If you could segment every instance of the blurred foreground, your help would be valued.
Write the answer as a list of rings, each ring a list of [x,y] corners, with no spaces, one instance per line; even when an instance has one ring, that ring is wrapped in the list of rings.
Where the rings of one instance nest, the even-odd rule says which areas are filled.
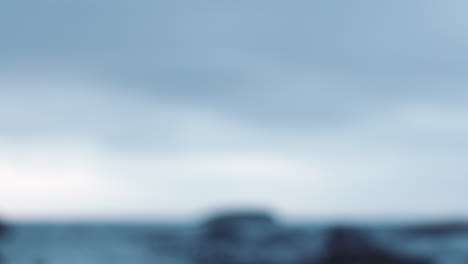
[[[377,224],[373,225],[343,224],[287,224],[279,222],[266,213],[249,211],[221,214],[200,223],[186,224],[22,224],[0,225],[0,264],[35,264],[114,263],[221,264],[327,264],[355,263],[374,264],[446,264],[468,263],[468,225],[462,222],[422,224]]]

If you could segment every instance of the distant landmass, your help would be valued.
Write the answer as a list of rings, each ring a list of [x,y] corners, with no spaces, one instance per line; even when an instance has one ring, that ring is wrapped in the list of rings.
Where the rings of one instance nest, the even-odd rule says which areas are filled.
[[[46,224],[0,224],[0,264],[20,264],[24,263],[39,264],[72,263],[101,264],[139,263],[184,264],[393,264],[468,264],[468,223],[462,221],[452,222],[372,225],[358,224],[284,224],[266,211],[232,211],[213,215],[202,221],[189,224],[171,223],[159,224],[105,224],[101,223],[91,224],[64,223]]]

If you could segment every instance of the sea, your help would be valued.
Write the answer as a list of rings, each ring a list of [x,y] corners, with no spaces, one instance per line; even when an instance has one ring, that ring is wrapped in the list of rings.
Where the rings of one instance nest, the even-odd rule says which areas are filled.
[[[286,224],[279,225],[268,222],[222,218],[223,219],[207,223],[16,223],[10,224],[0,240],[0,264],[144,264],[149,263],[176,264],[340,264],[374,263],[379,264],[468,264],[468,225],[461,223],[407,224],[363,225],[341,223]]]

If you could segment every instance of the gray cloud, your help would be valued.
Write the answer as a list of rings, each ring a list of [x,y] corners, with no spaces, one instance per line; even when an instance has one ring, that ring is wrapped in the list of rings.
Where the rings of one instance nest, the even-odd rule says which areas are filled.
[[[466,4],[461,1],[393,1],[389,2],[361,1],[143,1],[26,1],[3,2],[0,11],[0,29],[3,33],[0,50],[0,144],[6,149],[0,155],[9,162],[0,163],[0,169],[18,177],[31,172],[24,168],[24,158],[43,160],[39,153],[51,150],[51,160],[44,161],[50,168],[51,180],[63,170],[57,163],[62,152],[85,153],[66,158],[72,167],[82,168],[89,182],[75,195],[85,197],[88,183],[97,197],[102,185],[112,185],[106,199],[92,210],[117,211],[112,200],[129,201],[127,212],[169,210],[164,204],[170,204],[174,211],[195,211],[227,204],[258,202],[297,215],[313,213],[346,214],[353,210],[358,214],[403,211],[398,204],[408,204],[408,210],[423,213],[467,209],[453,205],[463,196],[458,183],[464,172],[467,127],[463,124],[468,112],[465,103],[467,78],[465,72],[468,21],[462,11]],[[438,200],[439,208],[431,208],[433,199],[421,198],[438,194],[440,185],[453,191]],[[191,204],[185,204],[166,190],[189,194],[194,198]],[[219,188],[205,198],[195,199],[211,183]],[[144,188],[145,182],[150,182],[162,194],[152,197],[153,190]],[[178,190],[183,181],[191,182],[189,189]],[[18,197],[10,193],[3,198],[18,202]],[[23,182],[19,180],[10,185],[20,188]],[[149,205],[141,205],[142,199],[154,201]],[[49,213],[61,211],[50,204]],[[277,185],[265,186],[266,178]],[[83,207],[89,206],[89,200],[83,199]],[[297,194],[286,198],[284,192]],[[298,177],[295,181],[288,179],[294,174]],[[36,163],[38,170],[48,171]]]

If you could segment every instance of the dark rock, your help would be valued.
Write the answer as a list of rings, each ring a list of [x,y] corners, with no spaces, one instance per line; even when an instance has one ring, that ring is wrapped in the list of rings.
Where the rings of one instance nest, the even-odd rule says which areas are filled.
[[[6,223],[0,222],[0,239],[5,239],[8,234],[10,230],[9,226]]]
[[[198,247],[192,253],[191,257],[194,263],[201,264],[273,264],[298,263],[294,258],[298,256],[297,249],[292,242],[296,234],[285,232],[285,229],[276,224],[275,220],[268,214],[261,212],[238,212],[221,215],[214,217],[202,224],[200,236],[196,243]]]
[[[283,247],[298,246],[303,243],[307,238],[305,232],[296,231],[288,230],[280,230],[276,232],[274,232],[270,235],[263,241],[263,245],[266,247]]]
[[[0,222],[0,240],[2,240],[6,238],[9,232],[9,228],[6,223]],[[3,254],[2,253],[4,252],[0,252],[0,264],[5,263]]]
[[[408,227],[401,230],[404,234],[408,235],[419,236],[442,237],[456,235],[468,235],[468,222],[449,222],[445,223],[438,223],[418,225]]]
[[[249,223],[253,223],[272,224],[275,222],[272,216],[266,212],[258,211],[242,211],[238,212],[234,212],[222,214],[214,217],[205,222],[205,225],[209,226],[218,225],[230,224]]]
[[[276,228],[276,224],[273,218],[268,213],[252,211],[254,212],[239,212],[220,215],[213,218],[207,221],[202,225],[203,239],[212,241],[232,243],[242,243],[242,241],[256,239],[261,239],[265,234],[269,234],[272,230]]]
[[[340,226],[342,227],[334,227],[328,231],[328,237],[325,246],[325,250],[320,262],[324,264],[351,264],[355,263],[366,264],[426,264],[432,262],[426,259],[406,256],[386,249],[371,237],[370,232],[361,229],[350,227]],[[304,263],[312,263],[311,258],[308,258],[309,261],[305,261]]]

